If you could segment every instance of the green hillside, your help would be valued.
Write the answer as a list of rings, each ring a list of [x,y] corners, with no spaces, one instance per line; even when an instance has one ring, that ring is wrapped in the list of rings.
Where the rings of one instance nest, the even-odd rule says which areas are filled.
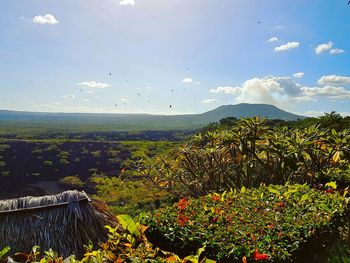
[[[183,129],[198,129],[212,122],[216,122],[225,117],[250,117],[257,116],[266,117],[270,119],[295,120],[305,118],[305,117],[293,114],[282,110],[274,106],[265,104],[251,104],[244,103],[235,105],[224,105],[210,111],[200,114],[178,115],[161,115],[139,114],[103,114],[81,113],[46,113],[28,112],[6,111],[0,111],[0,128],[27,128],[32,129],[37,127],[50,125],[51,128],[56,130],[65,129],[71,130],[84,128],[92,130],[160,130]]]

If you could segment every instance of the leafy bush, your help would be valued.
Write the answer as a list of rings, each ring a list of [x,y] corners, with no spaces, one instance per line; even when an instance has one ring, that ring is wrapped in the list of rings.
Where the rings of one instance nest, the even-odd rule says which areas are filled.
[[[67,176],[61,179],[60,178],[60,183],[71,187],[75,187],[79,188],[80,187],[84,187],[85,184],[84,183],[77,175],[73,176]]]
[[[50,160],[45,160],[43,163],[43,165],[47,167],[51,167],[53,164],[54,163]]]
[[[182,199],[171,207],[158,210],[144,217],[143,222],[149,226],[147,235],[153,243],[164,249],[172,248],[174,252],[180,255],[192,253],[200,247],[205,246],[208,257],[217,259],[221,262],[241,262],[245,258],[250,262],[262,257],[272,262],[291,262],[297,257],[302,258],[308,253],[307,248],[317,254],[316,248],[322,245],[326,235],[331,234],[342,223],[341,219],[345,212],[344,199],[339,195],[311,189],[306,185],[295,185],[277,186],[271,185],[247,190],[243,187],[240,193],[236,191],[227,191],[220,195],[215,193],[196,199]],[[333,192],[329,188],[327,192]]]
[[[338,132],[334,130],[320,130],[316,125],[303,129],[274,129],[267,126],[265,120],[257,118],[250,119],[243,119],[234,123],[232,129],[198,135],[171,154],[151,159],[145,158],[138,166],[138,174],[146,178],[157,187],[168,191],[178,196],[186,196],[190,195],[196,197],[215,191],[221,192],[230,188],[239,189],[243,186],[248,187],[256,187],[263,183],[267,184],[304,183],[315,184],[319,182],[319,177],[323,177],[332,170],[343,169],[349,164],[350,156],[350,135],[348,130]]]

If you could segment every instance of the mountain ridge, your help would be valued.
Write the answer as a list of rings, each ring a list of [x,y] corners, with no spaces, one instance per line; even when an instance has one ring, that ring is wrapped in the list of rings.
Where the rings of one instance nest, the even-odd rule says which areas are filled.
[[[117,130],[119,127],[124,129],[130,127],[130,129],[193,129],[200,128],[212,122],[216,122],[227,117],[251,117],[256,116],[265,117],[269,119],[281,119],[286,121],[306,118],[303,116],[294,114],[280,109],[275,106],[267,104],[254,104],[242,103],[233,105],[223,105],[209,111],[203,113],[197,114],[167,115],[160,115],[133,113],[128,114],[124,113],[63,113],[41,112],[14,111],[6,110],[0,110],[0,121],[4,122],[45,123],[65,123],[73,125],[79,124],[110,125],[115,125]]]

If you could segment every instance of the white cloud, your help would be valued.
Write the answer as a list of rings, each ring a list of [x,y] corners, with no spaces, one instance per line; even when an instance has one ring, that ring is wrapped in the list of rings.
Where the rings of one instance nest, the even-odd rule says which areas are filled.
[[[122,6],[134,6],[135,4],[135,0],[123,0],[118,3]]]
[[[48,13],[49,14],[35,16],[32,20],[33,23],[38,24],[44,25],[45,24],[53,25],[59,23],[59,21],[52,15]]]
[[[296,72],[298,73],[294,73],[293,76],[293,77],[297,78],[301,78],[305,75],[304,74],[303,72]]]
[[[92,90],[86,90],[85,93],[90,94],[94,94],[96,92]]]
[[[276,46],[274,50],[275,52],[279,52],[286,51],[292,49],[297,48],[301,45],[300,44],[299,42],[289,42],[287,43],[277,47]]]
[[[81,101],[85,102],[89,102],[91,100],[87,99],[84,99]]]
[[[184,83],[192,83],[193,82],[192,78],[185,78],[181,81]]]
[[[312,117],[319,117],[324,115],[326,113],[322,111],[308,111],[304,113],[301,115]],[[350,112],[338,112],[341,116],[346,117],[346,116],[350,116]]]
[[[315,49],[315,53],[317,54],[320,54],[331,49],[333,45],[333,42],[329,41],[330,42],[318,45]]]
[[[220,93],[225,94],[231,94],[236,95],[241,93],[241,88],[239,87],[223,86],[219,86],[221,87],[214,88],[209,90],[210,93],[216,93],[216,94]]]
[[[253,78],[246,81],[240,86],[232,87],[228,86],[224,87],[219,87],[209,90],[210,93],[215,93],[230,94],[235,96],[234,100],[239,103],[263,103],[275,105],[284,108],[290,108],[297,103],[305,103],[316,102],[320,98],[335,100],[345,100],[350,99],[350,91],[345,89],[344,87],[338,87],[329,85],[324,87],[307,87],[295,81],[295,78],[283,76],[278,77],[274,76],[268,76],[261,78]],[[301,76],[303,74],[298,74],[297,76]],[[340,81],[338,78],[334,79]],[[348,81],[350,82],[350,77]]]
[[[306,113],[305,111],[302,115],[304,116],[313,117],[318,117],[324,115],[324,112],[320,111],[308,111]]]
[[[342,49],[334,48],[336,49],[331,49],[329,53],[333,55],[344,53],[345,51]]]
[[[123,102],[128,102],[130,100],[126,97],[122,97],[121,100]]]
[[[270,43],[278,41],[278,38],[274,36],[275,37],[271,37],[271,38],[267,40],[267,42],[271,42]]]
[[[248,80],[244,82],[241,88],[241,94],[235,99],[239,102],[260,103],[264,103],[271,104],[279,106],[285,106],[286,102],[287,104],[291,98],[303,96],[300,91],[301,85],[297,83],[290,77],[283,77],[267,76],[263,78],[255,78]]]
[[[311,102],[315,102],[318,100],[310,96],[305,95],[307,96],[301,96],[291,97],[290,100],[296,102],[296,103]]]
[[[350,112],[340,112],[340,115],[344,117],[349,116],[350,116]]]
[[[318,81],[319,84],[324,85],[336,85],[334,86],[341,85],[346,85],[350,84],[350,77],[341,76],[335,75],[328,75],[326,76],[322,76]]]
[[[106,83],[102,83],[94,81],[84,81],[86,82],[81,82],[76,84],[79,85],[85,86],[89,88],[91,88],[102,89],[111,87],[110,85]]]
[[[207,98],[209,99],[205,99],[201,100],[201,103],[206,104],[211,104],[219,101],[217,99]]]
[[[77,97],[73,94],[66,94],[68,95],[63,95],[63,98],[66,99],[74,99]]]
[[[350,91],[347,90],[343,87],[326,86],[324,87],[302,87],[301,89],[303,93],[307,96],[318,96],[327,97],[331,99],[337,100],[342,99],[350,99]]]
[[[183,83],[188,84],[200,84],[200,82],[196,81],[195,81],[190,77],[186,77],[188,78],[184,78],[182,81]]]

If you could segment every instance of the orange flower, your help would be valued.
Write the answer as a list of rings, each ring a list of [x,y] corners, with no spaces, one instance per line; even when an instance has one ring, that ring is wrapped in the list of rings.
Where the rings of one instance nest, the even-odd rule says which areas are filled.
[[[253,255],[253,256],[256,261],[261,260],[267,260],[271,257],[270,256],[264,253],[262,254],[259,253],[258,249],[256,249]]]
[[[212,200],[216,201],[220,201],[221,199],[221,197],[217,195],[213,195],[212,198]]]

